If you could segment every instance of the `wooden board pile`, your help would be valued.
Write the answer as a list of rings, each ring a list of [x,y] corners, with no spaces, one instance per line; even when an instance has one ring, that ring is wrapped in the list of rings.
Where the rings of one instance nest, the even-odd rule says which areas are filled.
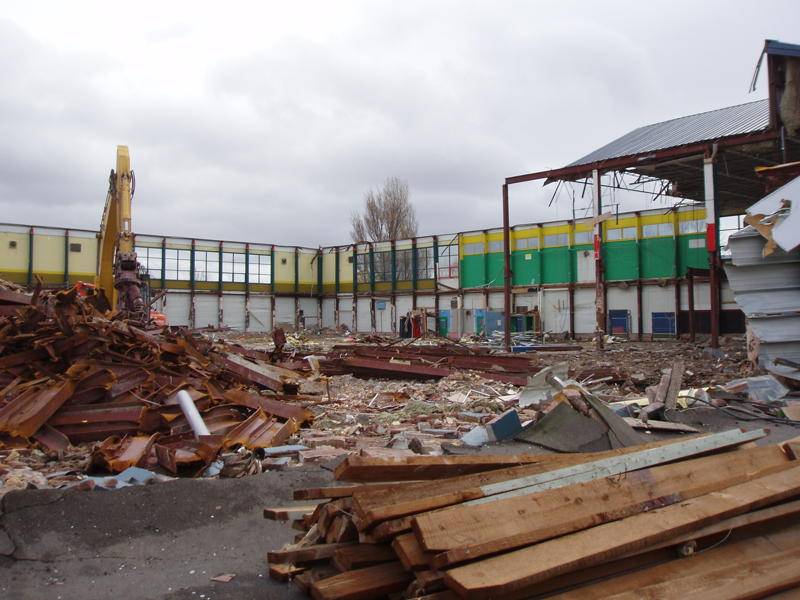
[[[102,441],[91,456],[96,465],[116,473],[132,466],[160,466],[175,474],[195,474],[203,470],[220,452],[240,445],[253,450],[282,444],[314,415],[297,401],[315,399],[301,394],[306,376],[271,363],[269,354],[221,343],[215,344],[185,331],[146,331],[138,325],[100,311],[74,288],[54,293],[33,293],[29,303],[8,316],[0,316],[0,447],[26,447],[37,443],[51,454],[61,454],[72,444]],[[196,438],[174,396],[180,389],[189,392],[211,434]]]
[[[767,434],[763,430],[727,432],[587,454],[491,456],[412,457],[395,461],[351,456],[336,469],[336,477],[348,485],[295,491],[295,499],[315,502],[305,507],[264,511],[268,518],[299,516],[292,525],[301,531],[295,543],[267,555],[272,578],[291,580],[317,600],[421,597],[429,600],[551,597],[568,598],[753,598],[800,586],[800,461],[800,440],[758,447],[753,442]]]

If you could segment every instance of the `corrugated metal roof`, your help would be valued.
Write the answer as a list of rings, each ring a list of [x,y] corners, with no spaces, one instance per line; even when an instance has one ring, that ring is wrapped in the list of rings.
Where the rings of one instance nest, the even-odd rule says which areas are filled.
[[[776,40],[766,40],[764,51],[768,54],[796,57],[800,57],[800,45],[787,43]]]
[[[638,128],[570,164],[569,166],[583,165],[605,160],[644,153],[737,135],[758,132],[767,129],[769,125],[769,104],[767,99],[757,101],[678,118]]]

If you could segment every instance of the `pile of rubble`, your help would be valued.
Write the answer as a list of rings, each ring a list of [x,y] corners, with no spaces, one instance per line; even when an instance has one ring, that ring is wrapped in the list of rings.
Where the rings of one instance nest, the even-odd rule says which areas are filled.
[[[762,597],[797,585],[800,494],[799,440],[756,448],[751,442],[767,435],[763,430],[731,431],[666,443],[659,442],[588,454],[382,458],[350,457],[335,470],[336,479],[347,483],[333,487],[296,490],[294,499],[313,502],[303,506],[265,509],[265,518],[296,518],[291,525],[300,531],[295,542],[267,554],[271,578],[294,583],[317,600],[392,597],[436,599],[557,596],[566,598],[605,597],[700,597]],[[734,595],[719,594],[721,590],[736,591]]]
[[[81,444],[85,456],[91,449],[89,464],[83,464],[80,471],[91,467],[116,474],[130,467],[159,467],[172,475],[205,473],[214,464],[218,473],[228,462],[219,458],[231,454],[229,463],[241,463],[242,451],[251,452],[283,444],[314,416],[300,403],[316,401],[320,396],[306,393],[305,387],[318,388],[306,375],[270,363],[271,355],[227,344],[214,343],[185,331],[146,331],[130,322],[103,314],[74,288],[50,294],[35,292],[26,305],[0,320],[0,443],[5,450],[0,455],[0,477],[5,480],[19,476],[19,470],[37,463],[39,457],[73,457],[81,452],[73,447]],[[201,412],[206,430],[197,436],[178,402],[178,391],[187,392],[194,407]],[[32,443],[44,452],[32,453]]]

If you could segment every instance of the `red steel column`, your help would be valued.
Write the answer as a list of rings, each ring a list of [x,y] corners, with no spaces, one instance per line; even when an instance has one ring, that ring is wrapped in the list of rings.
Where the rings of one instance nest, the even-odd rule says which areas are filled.
[[[599,217],[602,213],[600,172],[596,169],[592,171],[593,191],[593,204],[595,221],[594,226],[595,283],[596,303],[596,349],[602,349],[604,345],[604,338],[606,326],[606,299],[604,277],[604,269],[602,257],[602,224]]]
[[[714,156],[716,152],[712,153],[704,159],[704,187],[706,218],[706,246],[708,253],[710,277],[710,347],[719,348],[720,302],[719,257],[718,244],[718,223],[716,207],[714,172]]]
[[[504,263],[504,346],[506,351],[511,351],[511,291],[512,279],[510,255],[509,203],[508,190],[508,184],[504,184],[502,188],[503,214]]]

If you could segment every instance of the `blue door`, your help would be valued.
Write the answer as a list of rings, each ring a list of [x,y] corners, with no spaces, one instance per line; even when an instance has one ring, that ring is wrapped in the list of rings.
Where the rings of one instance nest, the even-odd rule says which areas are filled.
[[[675,335],[676,331],[676,321],[674,312],[654,312],[652,315],[652,331],[654,335]]]

